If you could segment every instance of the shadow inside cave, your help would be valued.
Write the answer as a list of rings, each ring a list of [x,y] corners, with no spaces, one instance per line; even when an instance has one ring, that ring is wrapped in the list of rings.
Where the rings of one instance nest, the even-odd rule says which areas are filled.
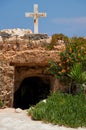
[[[46,98],[47,98],[47,97],[50,93],[50,82],[49,78],[44,77],[40,77],[34,76],[36,77],[29,77],[24,79],[21,84],[19,88],[14,94],[14,100],[13,107],[16,108],[27,109],[31,106],[35,105],[36,104],[40,101]]]

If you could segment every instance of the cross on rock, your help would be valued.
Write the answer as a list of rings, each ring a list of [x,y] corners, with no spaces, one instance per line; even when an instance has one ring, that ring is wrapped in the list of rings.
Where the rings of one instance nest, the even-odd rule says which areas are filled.
[[[46,13],[39,13],[38,10],[38,5],[36,3],[34,6],[34,12],[32,13],[33,12],[27,13],[25,13],[25,16],[28,17],[33,17],[34,19],[34,33],[37,34],[38,34],[38,18],[41,17],[46,17]]]

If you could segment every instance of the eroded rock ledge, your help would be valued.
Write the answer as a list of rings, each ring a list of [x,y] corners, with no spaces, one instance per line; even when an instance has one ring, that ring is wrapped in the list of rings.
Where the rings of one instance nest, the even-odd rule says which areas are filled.
[[[13,29],[15,30],[10,29],[12,30],[1,30],[0,33],[0,99],[4,102],[4,106],[7,106],[12,107],[13,105],[13,97],[16,86],[15,87],[16,82],[18,85],[20,82],[23,82],[19,79],[23,79],[23,75],[27,77],[31,76],[31,74],[36,76],[43,75],[45,74],[44,70],[46,67],[49,61],[53,59],[54,61],[59,62],[60,60],[59,56],[59,52],[64,51],[62,50],[66,47],[65,46],[63,43],[59,43],[56,45],[55,45],[53,50],[49,50],[47,47],[48,44],[48,46],[50,45],[51,37],[50,37],[46,34],[32,34],[31,30]],[[17,71],[17,77],[16,74],[16,67],[22,67],[20,66],[24,67],[24,74],[20,75]],[[25,66],[28,68],[27,70],[25,70]],[[27,76],[26,73],[28,69],[28,72]],[[19,70],[22,71],[22,69]],[[17,80],[18,78],[19,80]],[[19,83],[17,83],[18,81]]]

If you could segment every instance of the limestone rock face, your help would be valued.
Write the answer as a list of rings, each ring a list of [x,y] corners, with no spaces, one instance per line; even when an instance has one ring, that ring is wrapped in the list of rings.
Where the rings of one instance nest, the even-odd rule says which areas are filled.
[[[66,47],[65,46],[64,44],[59,44],[55,46],[53,50],[50,50],[46,47],[49,46],[51,39],[51,37],[49,37],[45,34],[37,34],[39,35],[32,34],[31,30],[15,29],[8,30],[10,29],[7,30],[1,30],[0,33],[0,98],[4,103],[4,107],[7,106],[12,107],[13,105],[13,97],[16,86],[16,84],[18,84],[22,82],[23,78],[30,76],[37,75],[44,75],[45,73],[45,69],[48,64],[49,61],[52,60],[59,62],[60,61],[59,52],[64,51],[62,50]],[[21,69],[17,69],[15,68],[19,68],[22,67]],[[28,71],[25,69],[28,68]],[[21,77],[20,75],[21,73]],[[17,87],[18,89],[18,86]]]
[[[18,36],[22,36],[27,33],[28,34],[32,34],[32,31],[29,29],[22,29],[16,28],[18,29],[5,29],[0,31],[0,33],[4,34],[8,34],[10,37],[10,35],[13,36],[17,35]]]

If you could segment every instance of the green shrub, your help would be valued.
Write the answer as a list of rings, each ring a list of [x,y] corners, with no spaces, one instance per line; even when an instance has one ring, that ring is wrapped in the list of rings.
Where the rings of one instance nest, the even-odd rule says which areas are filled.
[[[66,94],[63,93],[57,92],[48,97],[48,100],[47,98],[46,103],[42,102],[38,103],[34,108],[35,109],[32,109],[30,113],[31,113],[32,118],[36,120],[44,120],[42,121],[52,123],[54,124],[63,125],[69,127],[86,127],[86,102],[85,95],[81,94],[76,95],[72,96],[71,94],[68,94],[64,93]]]
[[[72,41],[71,39],[71,43],[67,44],[66,45],[66,50],[60,53],[60,58],[61,56],[60,60],[61,58],[62,67],[65,71],[65,73],[68,73],[73,65],[73,64],[77,63],[81,63],[85,61],[86,61],[85,55],[86,51],[86,39],[84,42],[79,40],[79,38],[76,39],[78,40],[73,41],[75,40]]]
[[[56,77],[58,78],[65,83],[69,85],[69,81],[72,82],[72,80],[70,76],[69,75],[74,64],[81,64],[82,66],[82,70],[83,72],[86,71],[86,39],[79,37],[80,38],[74,37],[72,38],[71,38],[69,43],[67,43],[64,51],[60,53],[60,61],[61,62],[57,63],[53,61],[49,61],[49,62],[48,66],[49,65],[47,70]],[[85,74],[84,72],[83,74]],[[73,83],[72,84],[73,86]],[[69,89],[69,86],[68,87]]]
[[[61,40],[64,42],[62,43],[68,43],[69,42],[69,38],[63,34],[54,34],[52,35],[52,39],[50,43],[51,44],[46,45],[46,47],[49,51],[50,50],[54,49],[54,45],[56,45],[60,42],[58,41]]]
[[[54,49],[54,44],[50,44],[52,43],[46,45],[46,49],[50,50]]]
[[[58,40],[63,40],[65,42],[63,43],[68,43],[69,42],[69,38],[63,34],[53,34],[52,37],[51,44],[54,44],[58,43]]]
[[[69,75],[73,81],[74,80],[76,83],[80,84],[82,84],[86,83],[86,72],[84,71],[83,73],[82,69],[82,65],[79,63],[75,64],[74,63],[73,67],[72,67]]]
[[[31,115],[34,120],[42,120],[45,113],[46,107],[45,103],[44,102],[40,102],[34,107],[36,108],[33,107],[32,106],[30,111],[28,111],[30,115]]]
[[[3,103],[0,99],[0,108],[3,107]]]
[[[66,49],[62,52],[60,54],[60,61],[62,62],[58,63],[53,62],[49,63],[50,67],[50,70],[52,70],[52,68],[56,68],[56,63],[57,65],[57,72],[56,70],[58,76],[62,75],[60,76],[65,75],[66,75],[70,72],[71,68],[73,65],[73,64],[78,63],[82,63],[85,68],[84,68],[86,71],[86,65],[85,67],[86,63],[86,40],[79,38],[72,38],[70,41],[70,43],[66,44]]]
[[[82,65],[83,64],[77,63],[78,64],[74,64],[70,71],[71,72],[67,75],[71,78],[71,89],[72,89],[74,85],[74,89],[77,90],[73,93],[79,93],[84,92],[85,89],[83,85],[85,85],[86,83],[86,71],[83,72]]]

